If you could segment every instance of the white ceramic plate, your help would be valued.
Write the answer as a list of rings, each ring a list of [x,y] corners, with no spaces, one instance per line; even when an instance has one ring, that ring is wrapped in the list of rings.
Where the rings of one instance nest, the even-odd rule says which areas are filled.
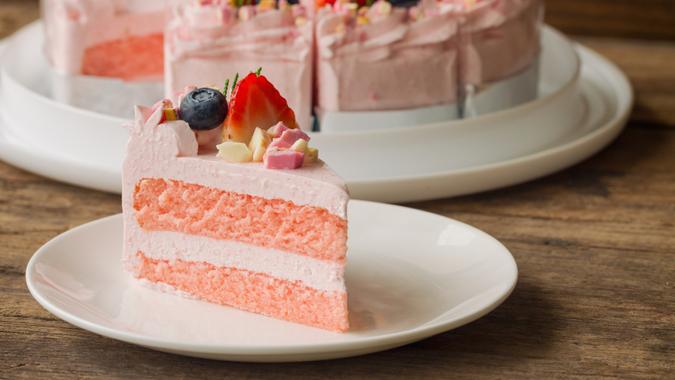
[[[468,225],[440,216],[402,207],[354,200],[349,206],[350,238],[346,277],[353,330],[343,335],[206,303],[156,292],[140,285],[123,271],[121,263],[122,215],[112,216],[83,225],[56,237],[37,251],[28,264],[26,276],[29,291],[41,305],[58,317],[74,325],[101,335],[158,350],[192,356],[224,360],[270,362],[320,360],[365,354],[404,345],[466,324],[490,312],[508,297],[517,282],[517,266],[509,251],[494,238]]]
[[[624,74],[604,58],[583,47],[576,47],[582,62],[581,75],[570,83],[567,72],[556,64],[574,56],[566,53],[570,43],[553,29],[546,28],[542,61],[542,98],[515,108],[471,119],[388,130],[314,135],[313,143],[322,149],[322,156],[345,178],[354,198],[392,202],[406,202],[453,196],[493,189],[526,181],[549,174],[579,162],[603,148],[617,136],[625,124],[633,101],[631,88]],[[81,110],[56,102],[35,92],[41,82],[28,68],[13,76],[3,67],[0,130],[0,158],[14,165],[60,181],[106,191],[120,192],[120,166],[126,131],[118,127],[120,119]],[[18,51],[27,57],[14,66],[27,67],[38,58],[25,51]],[[16,35],[22,38],[36,38],[36,24]],[[53,125],[49,116],[58,114],[61,125]],[[20,44],[24,47],[36,44]]]

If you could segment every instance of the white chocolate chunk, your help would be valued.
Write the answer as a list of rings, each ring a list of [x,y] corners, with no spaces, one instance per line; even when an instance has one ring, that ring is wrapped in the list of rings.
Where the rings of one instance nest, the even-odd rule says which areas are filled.
[[[252,155],[252,161],[255,162],[262,162],[267,149],[266,147],[259,146],[254,149]]]
[[[237,163],[248,162],[252,161],[252,152],[245,144],[238,142],[227,141],[217,145],[218,152],[217,157],[222,158],[229,162],[233,162]]]
[[[252,160],[255,162],[261,162],[265,153],[267,148],[271,142],[271,138],[265,131],[260,128],[256,128],[250,142],[249,143],[248,147],[252,154]]]
[[[319,158],[319,152],[317,148],[309,147],[308,146],[304,153],[304,164],[309,164],[317,162]]]
[[[308,148],[308,144],[307,140],[301,139],[299,139],[295,141],[290,148],[290,150],[297,151],[295,152],[305,153]]]

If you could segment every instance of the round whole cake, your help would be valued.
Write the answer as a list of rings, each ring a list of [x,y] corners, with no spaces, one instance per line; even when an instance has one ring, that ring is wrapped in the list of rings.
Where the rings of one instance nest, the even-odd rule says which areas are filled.
[[[514,106],[537,97],[541,21],[543,5],[541,0],[423,0],[405,4],[383,0],[306,0],[291,4],[286,0],[43,0],[43,15],[46,34],[46,54],[53,68],[71,78],[64,86],[79,86],[76,78],[84,76],[123,82],[127,87],[163,79],[165,97],[173,97],[191,83],[208,83],[217,88],[220,80],[234,72],[246,73],[251,67],[263,66],[270,81],[284,93],[300,124],[310,129],[312,116],[316,116],[323,131],[340,131],[395,127],[409,120],[429,122],[469,117]],[[58,91],[66,97],[83,91]]]

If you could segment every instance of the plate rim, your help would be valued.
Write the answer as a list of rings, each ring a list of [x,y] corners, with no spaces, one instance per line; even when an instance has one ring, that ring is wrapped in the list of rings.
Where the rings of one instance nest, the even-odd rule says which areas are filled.
[[[363,354],[396,347],[415,342],[462,326],[481,318],[498,307],[511,295],[517,284],[519,273],[517,264],[511,252],[498,240],[480,229],[454,219],[426,211],[400,206],[368,201],[353,200],[349,202],[366,207],[378,207],[391,208],[400,211],[420,213],[433,218],[439,218],[478,233],[483,239],[487,239],[498,248],[512,270],[513,276],[509,280],[508,288],[483,307],[457,319],[445,320],[433,323],[434,319],[423,323],[413,328],[381,335],[363,338],[353,341],[347,341],[318,344],[234,346],[211,343],[188,343],[167,339],[149,337],[141,334],[128,332],[104,326],[79,317],[63,310],[49,301],[48,297],[42,295],[33,283],[36,272],[35,266],[43,255],[48,254],[51,246],[64,239],[100,224],[105,224],[117,219],[121,222],[122,214],[111,215],[88,222],[68,230],[52,238],[36,251],[27,264],[25,274],[26,283],[31,296],[44,308],[58,318],[75,326],[96,334],[102,336],[132,344],[163,351],[168,351],[185,355],[198,356],[205,354],[211,355],[248,357],[255,361],[254,357],[261,357],[311,355],[325,355],[317,359],[302,359],[306,360],[317,360],[331,357],[335,358]]]

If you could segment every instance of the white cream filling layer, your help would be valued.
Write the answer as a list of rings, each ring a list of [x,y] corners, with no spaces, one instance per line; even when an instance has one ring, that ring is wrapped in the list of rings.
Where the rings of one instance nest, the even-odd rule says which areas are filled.
[[[175,232],[163,231],[145,231],[141,229],[133,218],[128,218],[127,234],[125,238],[127,242],[126,247],[131,250],[126,252],[128,258],[133,256],[137,251],[142,251],[145,256],[152,259],[174,261],[178,259],[185,261],[205,262],[213,265],[240,269],[267,274],[276,278],[292,281],[302,281],[306,286],[325,291],[345,292],[344,277],[344,264],[326,261],[300,255],[250,245],[234,241],[220,240]]]

